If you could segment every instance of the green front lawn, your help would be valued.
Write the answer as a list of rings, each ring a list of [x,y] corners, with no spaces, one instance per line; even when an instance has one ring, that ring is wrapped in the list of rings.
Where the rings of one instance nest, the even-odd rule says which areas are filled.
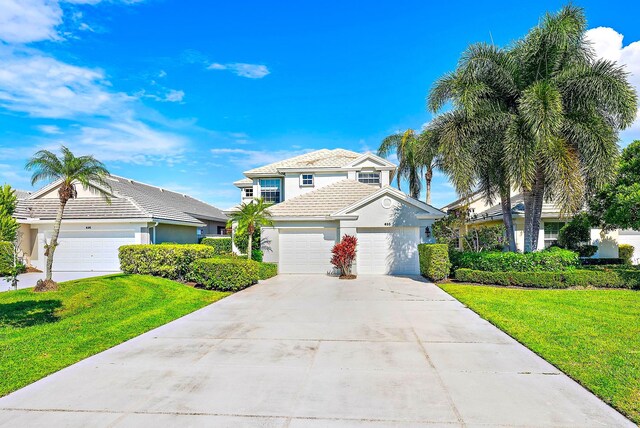
[[[483,317],[509,334],[638,423],[640,422],[640,292],[627,290],[541,290],[517,289],[459,284],[441,284],[442,288]]]
[[[30,289],[0,293],[0,397],[65,367],[223,298],[230,294],[196,289],[162,278],[137,275],[112,275],[101,277],[72,281],[61,284],[58,292],[34,293]]]

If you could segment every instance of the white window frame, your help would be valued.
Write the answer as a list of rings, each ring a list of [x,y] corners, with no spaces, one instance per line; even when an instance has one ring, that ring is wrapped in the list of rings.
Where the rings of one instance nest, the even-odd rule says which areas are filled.
[[[300,186],[303,187],[313,187],[314,185],[314,181],[315,179],[314,174],[306,173],[304,173],[300,175]],[[305,183],[305,180],[309,178],[307,177],[310,177],[310,183]]]
[[[543,221],[543,236],[544,234],[543,240],[544,248],[547,248],[553,245],[557,244],[557,241],[560,229],[567,224],[567,222],[561,221]],[[557,225],[557,232],[554,231],[547,233],[546,226],[552,224]]]
[[[253,198],[253,187],[248,187],[243,189],[243,197],[246,198]],[[250,194],[247,193],[250,192]]]
[[[358,171],[357,178],[360,183],[369,184],[381,184],[381,173],[378,171]]]
[[[281,178],[265,178],[259,180],[259,184],[260,190],[259,188],[260,197],[264,199],[268,203],[272,203],[276,204],[282,201],[283,184]],[[278,200],[276,201],[268,200],[270,199],[264,197],[262,193],[266,191],[267,192],[276,192],[277,190],[278,196]],[[264,186],[263,183],[267,181],[277,181],[279,185],[275,186]]]

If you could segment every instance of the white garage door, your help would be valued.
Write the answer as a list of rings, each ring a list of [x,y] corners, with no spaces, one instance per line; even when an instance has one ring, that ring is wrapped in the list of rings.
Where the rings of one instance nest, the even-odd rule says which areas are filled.
[[[396,274],[415,275],[419,274],[418,246],[419,242],[419,228],[415,227],[395,228],[357,229],[358,242],[357,261],[357,274]]]
[[[88,271],[115,272],[120,270],[118,255],[118,250],[121,245],[135,244],[135,230],[121,231],[88,231],[61,232],[58,240],[59,244],[55,251],[53,269],[55,271]],[[40,254],[45,254],[42,250]]]
[[[332,266],[330,262],[331,256],[331,249],[335,245],[337,232],[335,228],[323,228],[319,229],[281,229],[279,235],[279,273],[326,273],[332,270]]]
[[[626,244],[634,246],[634,253],[632,257],[632,263],[636,264],[640,264],[640,232],[632,231],[625,231],[619,231],[618,244]]]

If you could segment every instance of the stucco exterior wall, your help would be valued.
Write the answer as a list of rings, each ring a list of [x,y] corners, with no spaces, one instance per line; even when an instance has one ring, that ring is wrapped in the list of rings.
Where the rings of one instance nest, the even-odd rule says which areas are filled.
[[[261,249],[263,252],[263,261],[271,263],[278,263],[279,251],[279,229],[272,227],[261,227]]]
[[[347,172],[342,173],[313,173],[314,177],[314,186],[301,186],[301,179],[300,177],[302,173],[287,173],[284,178],[284,194],[285,200],[290,199],[326,186],[345,179],[347,178]]]
[[[188,244],[197,243],[197,227],[193,226],[186,226],[166,224],[160,224],[156,227],[155,234],[155,243],[158,244],[165,242],[169,242],[181,244]]]

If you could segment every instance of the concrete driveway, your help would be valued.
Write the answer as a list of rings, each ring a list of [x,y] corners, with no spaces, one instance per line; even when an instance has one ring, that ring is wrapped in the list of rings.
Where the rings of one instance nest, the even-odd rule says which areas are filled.
[[[351,282],[320,276],[279,276],[61,371],[0,400],[0,426],[218,426],[302,427],[481,426],[633,426],[630,422],[566,376],[433,285],[417,279],[392,277],[361,277]]]
[[[80,271],[66,272],[56,271],[58,272],[53,272],[52,277],[56,282],[62,282],[79,279],[94,277],[117,273],[117,272]],[[25,273],[18,276],[18,289],[30,288],[35,286],[38,280],[45,278],[45,272],[33,272],[31,273]],[[10,283],[0,280],[0,292],[12,290]]]

